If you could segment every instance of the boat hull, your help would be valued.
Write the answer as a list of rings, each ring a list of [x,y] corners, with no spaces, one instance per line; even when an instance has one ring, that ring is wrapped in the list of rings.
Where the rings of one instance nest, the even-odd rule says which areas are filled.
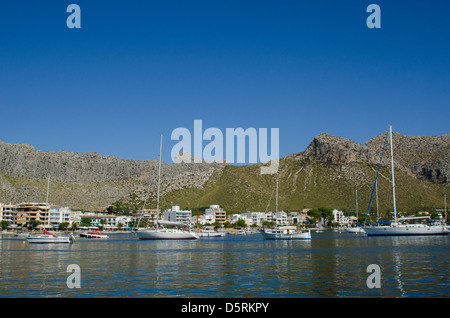
[[[365,230],[364,229],[359,227],[354,227],[356,228],[348,228],[345,230],[349,233],[365,233]]]
[[[197,236],[202,237],[224,237],[226,233],[224,232],[198,232],[200,233],[195,233]]]
[[[82,237],[86,238],[103,239],[107,239],[108,237],[107,235],[103,234],[86,233],[80,233],[79,236]]]
[[[448,235],[450,232],[446,227],[442,226],[381,226],[379,227],[366,227],[365,230],[366,235],[371,236],[409,236],[432,235]]]
[[[54,238],[56,237],[30,237],[28,238],[27,239],[28,243],[35,244],[68,244],[72,243],[72,240],[70,238],[60,237]]]
[[[311,236],[310,231],[306,232],[294,233],[286,234],[288,233],[274,233],[263,231],[261,231],[261,235],[262,234],[264,239],[269,240],[310,240]]]
[[[169,229],[165,230],[156,230],[140,231],[136,232],[137,235],[139,239],[146,240],[178,240],[197,239],[199,238],[195,233],[186,231],[176,230],[172,230]]]

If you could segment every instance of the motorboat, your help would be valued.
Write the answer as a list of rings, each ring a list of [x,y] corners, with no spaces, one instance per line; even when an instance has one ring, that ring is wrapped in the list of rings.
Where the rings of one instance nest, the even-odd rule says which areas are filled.
[[[311,234],[310,230],[306,231],[297,230],[297,228],[293,226],[283,226],[285,227],[280,227],[273,229],[261,230],[260,232],[263,236],[264,239],[269,240],[311,240]]]
[[[82,232],[84,233],[79,233],[80,238],[81,237],[90,238],[100,239],[104,239],[108,238],[108,235],[98,232]]]
[[[74,238],[72,234],[69,235],[69,237],[61,237],[57,236],[54,234],[44,230],[44,234],[43,234],[36,236],[31,236],[26,238],[29,244],[30,243],[35,243],[46,244],[50,243],[55,244],[60,244],[60,243],[64,244],[68,244],[73,242]]]

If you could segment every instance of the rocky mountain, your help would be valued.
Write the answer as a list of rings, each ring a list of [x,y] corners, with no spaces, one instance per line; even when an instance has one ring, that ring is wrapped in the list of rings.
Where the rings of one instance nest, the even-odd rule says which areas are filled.
[[[0,141],[0,202],[20,202],[24,201],[45,202],[47,189],[47,180],[50,175],[50,186],[49,201],[54,204],[65,205],[84,210],[104,210],[112,203],[130,194],[136,200],[143,200],[148,194],[148,187],[153,188],[157,185],[158,160],[138,161],[123,159],[112,156],[103,156],[95,152],[79,153],[66,151],[54,152],[37,151],[32,146],[23,144],[10,144]],[[222,169],[226,165],[216,164],[162,164],[162,195],[173,190],[186,187],[199,188],[208,180],[214,171]]]
[[[213,204],[220,204],[230,212],[274,210],[274,183],[279,179],[279,209],[296,210],[309,207],[326,206],[348,209],[352,202],[356,188],[361,201],[359,205],[367,208],[386,133],[369,140],[365,145],[343,138],[323,133],[315,137],[304,151],[281,158],[278,173],[274,175],[260,175],[260,164],[241,166],[232,166],[227,164],[201,163],[162,164],[161,201],[162,209],[174,204],[193,209],[198,209]],[[0,143],[0,202],[46,201],[47,177],[51,176],[49,202],[56,204],[70,206],[74,209],[101,211],[107,209],[111,212],[120,213],[142,208],[144,200],[148,197],[148,207],[153,207],[156,195],[158,160],[136,161],[101,155],[96,153],[52,152],[37,151],[31,145]],[[414,137],[393,133],[398,206],[409,211],[443,206],[443,193],[448,189],[450,173],[450,134],[427,137]],[[389,210],[392,205],[390,183],[390,150],[387,142],[380,173],[379,185],[380,209]]]

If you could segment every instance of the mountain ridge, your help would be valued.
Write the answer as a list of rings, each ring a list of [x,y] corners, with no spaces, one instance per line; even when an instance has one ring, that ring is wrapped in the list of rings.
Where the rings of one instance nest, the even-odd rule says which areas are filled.
[[[321,133],[315,137],[304,151],[288,155],[280,159],[280,168],[276,175],[259,175],[259,169],[264,163],[241,166],[213,163],[162,163],[161,198],[167,204],[189,204],[191,208],[212,204],[220,204],[233,210],[264,208],[272,192],[275,178],[283,180],[281,187],[286,193],[281,195],[280,202],[293,209],[320,203],[320,197],[327,198],[323,203],[342,206],[352,187],[360,183],[369,190],[379,162],[386,133],[382,133],[363,144],[341,137]],[[153,204],[156,194],[158,160],[140,160],[122,159],[111,155],[104,156],[94,152],[80,153],[67,151],[51,152],[35,150],[33,146],[25,144],[10,144],[0,141],[0,202],[44,201],[47,179],[51,175],[50,202],[60,205],[70,206],[76,209],[119,212],[141,208],[145,199],[149,199],[149,205]],[[450,134],[435,136],[407,136],[394,131],[393,140],[395,168],[401,171],[399,178],[404,178],[418,197],[420,193],[441,193],[447,189],[450,178]],[[382,164],[382,175],[389,180],[390,148],[387,142]],[[432,201],[424,200],[423,204],[416,202],[414,208],[427,205],[438,206],[438,195]],[[333,186],[345,189],[342,194],[337,193]],[[335,204],[329,195],[334,191],[336,199]]]

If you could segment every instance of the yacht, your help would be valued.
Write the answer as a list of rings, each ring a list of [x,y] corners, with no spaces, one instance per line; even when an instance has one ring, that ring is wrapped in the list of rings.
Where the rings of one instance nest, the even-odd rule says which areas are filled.
[[[42,244],[51,243],[61,243],[65,244],[72,243],[74,239],[73,235],[71,233],[69,237],[60,237],[56,236],[56,235],[44,230],[44,234],[43,234],[36,236],[31,236],[26,238],[29,243],[38,243]]]
[[[264,239],[269,240],[294,240],[303,239],[307,240],[311,239],[311,235],[310,230],[306,231],[307,232],[298,230],[296,226],[284,226],[273,229],[260,230],[260,232],[263,236]],[[275,211],[278,212],[278,181],[277,179],[276,188],[276,207]]]
[[[79,234],[80,237],[91,238],[100,239],[104,239],[108,238],[108,235],[98,232],[84,232]]]
[[[392,126],[390,126],[389,129],[391,157],[391,169],[392,183],[393,201],[394,219],[390,225],[384,226],[365,227],[364,230],[368,236],[401,236],[424,235],[446,235],[450,233],[449,229],[444,225],[411,224],[407,224],[400,222],[409,219],[418,219],[416,218],[402,218],[397,219],[397,214],[395,194],[395,189],[394,166],[393,155],[392,132]]]
[[[307,240],[311,239],[311,235],[310,230],[306,231],[301,231],[297,230],[295,226],[285,226],[283,227],[279,227],[275,229],[273,229],[261,230],[261,235],[262,233],[264,239],[269,240]]]
[[[137,231],[136,234],[140,240],[174,240],[195,239],[200,238],[194,233],[189,230],[188,231],[180,229],[174,228],[159,228],[159,224],[165,222],[161,220],[157,220],[156,224],[157,228],[155,229],[146,229]],[[160,148],[159,159],[158,180],[157,201],[157,210],[159,214],[159,202],[160,188],[161,166],[161,161],[162,141],[163,135],[161,134]],[[186,224],[182,224],[182,226],[186,226]],[[144,205],[145,208],[145,202]]]

